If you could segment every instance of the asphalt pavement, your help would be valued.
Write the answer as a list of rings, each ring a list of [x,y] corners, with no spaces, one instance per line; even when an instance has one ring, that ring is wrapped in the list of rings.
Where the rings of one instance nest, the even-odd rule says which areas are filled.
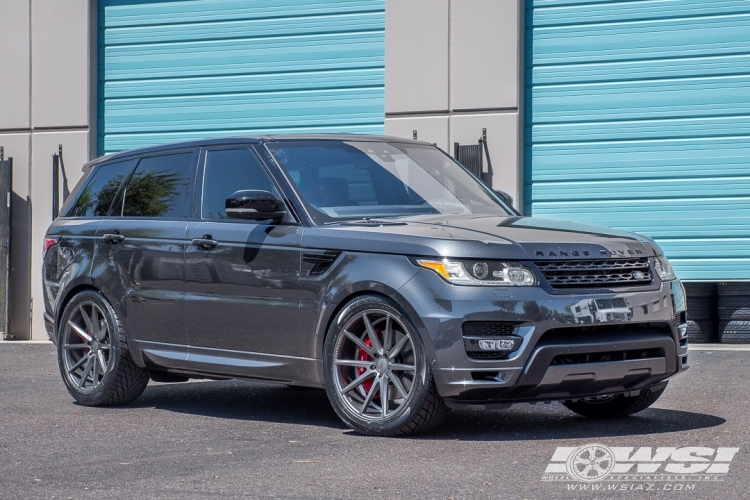
[[[638,498],[749,499],[750,491],[750,351],[727,350],[723,345],[690,352],[690,370],[671,382],[664,395],[652,408],[629,418],[596,422],[578,417],[559,404],[518,405],[506,410],[453,410],[439,431],[413,438],[377,438],[361,436],[349,430],[336,418],[324,392],[248,381],[199,381],[174,384],[151,383],[137,402],[118,408],[89,408],[75,405],[62,384],[52,344],[0,343],[0,498],[325,498],[362,499],[453,498],[548,499]],[[620,475],[610,470],[598,481],[584,481],[564,473],[568,461],[589,459],[585,446],[592,443],[614,456]]]

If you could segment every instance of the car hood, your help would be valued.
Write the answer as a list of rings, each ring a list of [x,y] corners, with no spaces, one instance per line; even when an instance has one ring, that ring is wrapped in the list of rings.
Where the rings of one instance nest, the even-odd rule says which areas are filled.
[[[302,244],[308,248],[315,248],[439,257],[532,260],[646,257],[661,255],[660,249],[650,238],[624,231],[564,221],[516,216],[477,216],[431,215],[345,222],[306,229]]]

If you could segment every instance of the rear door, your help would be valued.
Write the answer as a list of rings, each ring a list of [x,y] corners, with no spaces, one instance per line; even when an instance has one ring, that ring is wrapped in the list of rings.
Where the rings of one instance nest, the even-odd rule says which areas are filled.
[[[188,224],[186,258],[186,305],[185,314],[190,345],[190,365],[192,369],[238,375],[278,379],[286,379],[296,368],[290,357],[302,355],[303,347],[299,337],[300,246],[303,229],[291,216],[283,223],[229,219],[224,211],[226,198],[235,191],[249,189],[270,191],[279,199],[283,198],[262,162],[250,147],[206,149],[203,160],[202,199],[195,218]],[[215,240],[216,245],[211,248],[200,245],[199,239]]]
[[[186,368],[187,342],[184,318],[184,274],[185,232],[192,207],[196,160],[198,155],[196,150],[182,150],[140,158],[129,178],[116,197],[108,218],[104,219],[97,230],[97,256],[92,274],[112,296],[120,300],[123,313],[121,319],[129,340],[141,348],[147,361],[174,368]]]

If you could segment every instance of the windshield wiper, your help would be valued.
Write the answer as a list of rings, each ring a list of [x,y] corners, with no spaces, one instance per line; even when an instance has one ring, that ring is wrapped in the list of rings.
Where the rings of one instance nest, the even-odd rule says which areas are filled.
[[[369,223],[374,224],[380,223],[387,224],[393,224],[395,221],[386,217],[361,217],[363,218],[341,219],[343,220],[330,221],[324,222],[324,225],[349,224],[355,224],[360,223],[365,224]]]

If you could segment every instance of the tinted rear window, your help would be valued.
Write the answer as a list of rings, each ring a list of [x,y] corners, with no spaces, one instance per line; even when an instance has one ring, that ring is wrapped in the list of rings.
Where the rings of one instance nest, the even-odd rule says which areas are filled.
[[[113,200],[126,176],[132,163],[132,159],[108,164],[102,164],[98,166],[65,215],[67,217],[91,217],[106,216],[112,204]]]
[[[193,183],[192,166],[193,152],[175,154],[145,158],[140,161],[123,192],[122,216],[130,217],[189,218],[192,205],[192,187]]]

